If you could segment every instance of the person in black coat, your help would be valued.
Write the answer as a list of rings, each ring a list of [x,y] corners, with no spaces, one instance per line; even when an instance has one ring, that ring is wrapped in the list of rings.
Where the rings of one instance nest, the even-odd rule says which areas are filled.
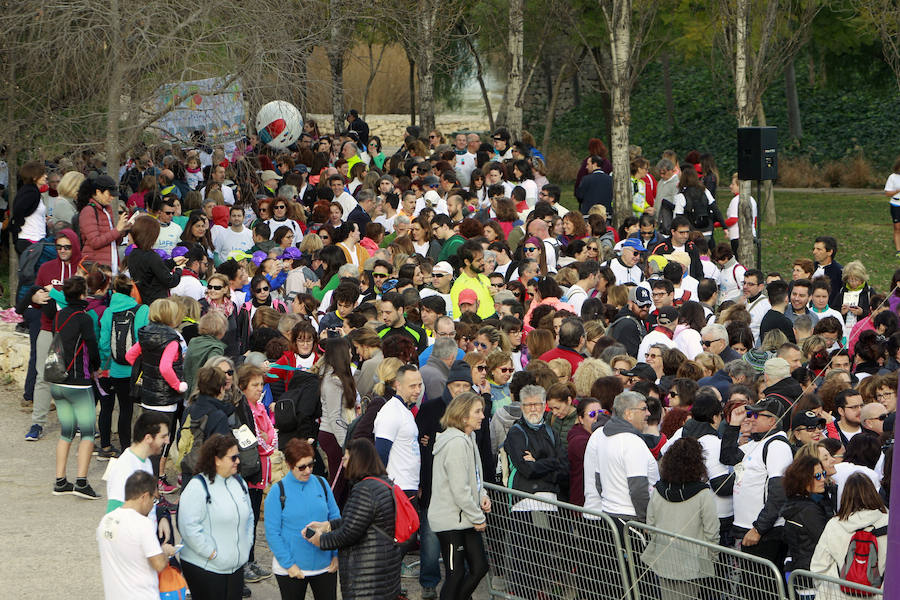
[[[834,513],[826,482],[826,471],[822,464],[816,457],[800,454],[785,471],[782,480],[787,499],[781,510],[781,515],[785,520],[783,538],[788,547],[788,561],[785,567],[785,571],[809,570],[812,556],[827,523]]]
[[[47,177],[43,164],[39,161],[29,161],[24,164],[18,173],[22,183],[17,190],[12,206],[11,225],[10,230],[14,240],[15,249],[20,256],[29,245],[46,237],[46,225],[43,219],[43,207],[40,186],[46,184]],[[26,220],[37,212],[33,223],[36,229],[21,236],[20,233],[26,224]]]
[[[127,258],[127,264],[129,272],[140,293],[142,303],[149,305],[158,298],[165,298],[169,296],[169,290],[177,286],[181,278],[181,267],[185,262],[185,257],[181,256],[171,259],[163,260],[152,248],[158,237],[160,230],[159,222],[152,217],[145,215],[136,219],[130,233],[132,241],[135,245]]]
[[[613,185],[611,176],[602,170],[603,161],[601,157],[595,155],[587,158],[587,167],[590,173],[582,178],[575,193],[576,198],[579,202],[581,214],[588,214],[591,207],[597,204],[603,205],[606,209],[608,216],[612,215]]]
[[[395,504],[392,486],[373,444],[368,439],[356,439],[350,443],[345,454],[345,474],[352,484],[348,499],[342,511],[342,518],[323,523],[314,521],[308,525],[315,533],[309,541],[324,550],[338,550],[340,583],[342,598],[364,598],[368,600],[395,600],[400,593],[402,554],[400,545],[394,542],[395,520]]]

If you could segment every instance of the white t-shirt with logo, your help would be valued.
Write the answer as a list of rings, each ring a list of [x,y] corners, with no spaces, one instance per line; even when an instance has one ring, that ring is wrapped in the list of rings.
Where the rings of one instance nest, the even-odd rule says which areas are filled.
[[[211,232],[211,236],[218,260],[222,262],[227,259],[230,252],[237,250],[248,252],[254,244],[252,231],[244,226],[240,232],[236,232],[230,227],[223,227],[219,225],[213,225]]]
[[[374,422],[374,435],[376,439],[381,438],[392,442],[387,468],[388,476],[405,491],[418,490],[419,484],[421,459],[418,438],[418,430],[413,414],[399,398],[394,396],[380,410]]]
[[[884,189],[885,191],[900,190],[900,174],[896,173],[892,173],[887,180]],[[900,206],[900,192],[890,198],[890,205],[895,206]]]
[[[156,536],[155,527],[148,518],[129,508],[120,507],[104,516],[95,532],[99,548],[102,575],[106,600],[120,600],[124,598],[131,600],[158,600],[160,592],[157,572],[151,567],[148,558],[162,554],[162,550]]]
[[[628,479],[632,477],[647,477],[648,485],[652,488],[659,479],[659,473],[657,463],[646,444],[637,434],[623,432],[608,437],[601,427],[592,434],[585,449],[584,464],[584,508],[594,511],[601,511],[618,515],[637,515],[632,502],[629,488]],[[596,483],[599,478],[603,493],[598,492]]]
[[[178,224],[171,222],[167,224],[160,223],[160,233],[152,249],[161,249],[169,253],[173,250],[176,245],[181,242],[182,229]]]
[[[108,502],[117,502],[120,506],[125,500],[125,484],[128,478],[137,471],[144,471],[153,476],[154,472],[150,459],[141,459],[128,447],[109,467],[105,475],[107,483],[107,496]],[[156,526],[156,513],[154,509],[147,518]]]

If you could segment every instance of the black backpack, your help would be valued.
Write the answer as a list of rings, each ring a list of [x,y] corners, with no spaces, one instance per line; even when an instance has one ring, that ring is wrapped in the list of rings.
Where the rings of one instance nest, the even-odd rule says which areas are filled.
[[[34,285],[40,265],[47,261],[42,260],[44,248],[50,243],[47,242],[36,242],[28,246],[19,257],[18,268],[19,295],[23,295]]]
[[[290,432],[297,432],[297,437],[311,438],[316,439],[318,434],[317,420],[322,416],[320,396],[320,380],[315,374],[297,370],[292,377],[286,391],[274,403],[274,425],[279,431]]]
[[[712,217],[710,211],[710,207],[708,198],[704,189],[696,187],[686,187],[681,191],[685,198],[685,206],[684,213],[695,229],[703,231],[709,229],[712,225]]]
[[[137,335],[134,327],[136,315],[140,305],[137,305],[128,309],[112,313],[110,347],[112,360],[120,365],[127,366],[126,353],[136,341]]]

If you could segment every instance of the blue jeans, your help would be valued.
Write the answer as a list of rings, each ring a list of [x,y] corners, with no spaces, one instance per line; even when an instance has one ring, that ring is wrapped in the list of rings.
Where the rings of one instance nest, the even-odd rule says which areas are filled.
[[[440,560],[441,548],[437,535],[432,531],[428,522],[427,509],[420,512],[420,527],[419,532],[420,554],[420,561],[419,580],[421,588],[436,588],[441,581]]]
[[[36,353],[37,345],[36,341],[41,329],[41,311],[32,307],[28,307],[23,315],[24,321],[29,330],[30,344],[30,353],[23,395],[24,399],[29,402],[33,402],[34,392],[34,388],[37,374],[36,367]]]

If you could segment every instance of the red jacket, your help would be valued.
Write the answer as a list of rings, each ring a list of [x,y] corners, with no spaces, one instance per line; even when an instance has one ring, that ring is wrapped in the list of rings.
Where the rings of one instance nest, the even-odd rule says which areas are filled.
[[[58,257],[43,263],[38,270],[34,283],[34,287],[45,287],[50,284],[60,291],[63,281],[79,273],[78,268],[82,258],[80,241],[74,231],[70,229],[64,229],[60,232],[67,237],[72,244],[73,248],[70,261],[64,264]],[[51,319],[46,310],[41,310],[41,330],[52,332]],[[42,305],[31,305],[35,308],[42,309]]]
[[[554,359],[559,358],[564,359],[570,363],[572,369],[572,373],[574,374],[578,366],[584,359],[582,355],[569,348],[559,346],[547,352],[546,352],[539,357],[539,359],[548,362]]]
[[[112,243],[117,245],[124,235],[116,229],[117,217],[113,217],[109,206],[104,207],[92,201],[79,212],[79,229],[83,245],[82,252],[82,258],[86,261],[100,263],[108,266],[112,266],[112,254],[114,250]]]

